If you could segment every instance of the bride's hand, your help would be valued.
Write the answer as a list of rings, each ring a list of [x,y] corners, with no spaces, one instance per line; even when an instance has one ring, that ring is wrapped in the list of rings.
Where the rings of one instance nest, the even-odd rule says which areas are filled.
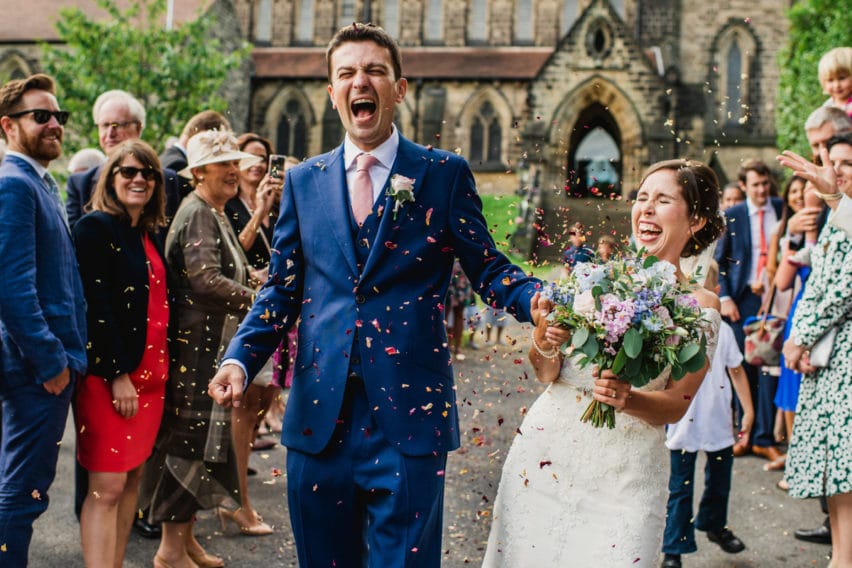
[[[600,402],[604,403],[615,408],[616,412],[624,409],[630,396],[631,386],[628,382],[617,379],[616,375],[609,370],[600,371],[596,366],[593,370],[594,382],[593,397]]]
[[[551,325],[547,318],[553,307],[552,301],[540,297],[540,293],[536,293],[531,300],[531,313],[533,321],[536,327],[533,332],[537,343],[544,350],[548,350],[552,348],[556,348],[570,341],[571,337],[570,331],[560,326]]]

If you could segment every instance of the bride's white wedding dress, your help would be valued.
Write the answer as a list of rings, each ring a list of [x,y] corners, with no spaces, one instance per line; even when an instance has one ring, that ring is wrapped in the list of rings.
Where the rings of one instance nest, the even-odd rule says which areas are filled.
[[[483,566],[516,568],[537,567],[588,568],[648,567],[656,565],[660,553],[665,521],[670,458],[665,443],[665,430],[623,413],[617,414],[615,429],[595,428],[578,420],[592,399],[590,392],[593,382],[590,369],[580,370],[566,359],[558,380],[550,385],[531,407],[510,449],[504,464]],[[716,310],[705,310],[705,316],[710,322],[708,332],[708,356],[711,360],[720,318]],[[639,390],[652,391],[664,389],[669,378],[668,369]]]

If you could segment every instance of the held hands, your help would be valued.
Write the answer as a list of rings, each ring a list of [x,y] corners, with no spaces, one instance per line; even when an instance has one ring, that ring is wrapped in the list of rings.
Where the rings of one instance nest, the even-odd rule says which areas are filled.
[[[232,364],[227,364],[222,366],[210,382],[208,388],[208,393],[218,405],[225,407],[240,407],[241,400],[243,395],[243,385],[245,381],[245,375],[239,366]]]
[[[60,395],[70,382],[70,370],[66,367],[63,371],[53,378],[43,383],[43,388],[52,395]]]
[[[134,416],[138,411],[138,394],[130,379],[129,375],[125,373],[114,379],[111,383],[111,388],[113,401],[113,407],[116,412],[126,419]]]
[[[595,378],[593,390],[593,397],[600,402],[604,403],[612,407],[617,411],[621,411],[625,408],[627,401],[631,396],[631,392],[632,386],[628,382],[620,380],[609,370],[605,370],[601,371],[596,365],[592,373]]]

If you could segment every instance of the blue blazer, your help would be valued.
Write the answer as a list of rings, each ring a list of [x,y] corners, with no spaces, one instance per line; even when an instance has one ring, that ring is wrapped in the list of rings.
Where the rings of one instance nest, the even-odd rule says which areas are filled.
[[[2,362],[0,366],[0,391],[27,384],[41,384],[53,378],[67,367],[80,375],[86,370],[86,320],[84,296],[70,233],[64,221],[60,207],[48,191],[44,182],[27,162],[15,156],[7,156],[0,167],[0,280],[3,284],[3,292],[0,296],[0,340],[2,344]]]
[[[748,209],[745,201],[729,208],[725,213],[726,228],[715,251],[714,255],[719,267],[720,297],[730,297],[737,305],[750,290],[749,279],[753,260],[751,256],[752,245]],[[782,217],[783,200],[773,196],[770,200],[778,218]]]
[[[90,211],[86,206],[90,200],[98,180],[101,174],[102,166],[97,166],[85,171],[72,174],[68,179],[66,189],[66,210],[69,224],[72,228],[82,216]],[[163,168],[164,186],[166,196],[165,213],[168,220],[172,218],[176,212],[182,198],[181,191],[181,183],[177,174],[174,170]]]
[[[348,197],[342,147],[307,161],[287,173],[279,218],[274,231],[270,277],[228,348],[224,358],[236,358],[246,366],[250,379],[257,373],[289,327],[301,316],[293,382],[285,416],[282,437],[284,445],[309,453],[320,453],[329,441],[341,409],[350,366],[361,374],[373,414],[388,439],[408,456],[450,451],[460,445],[451,356],[446,339],[444,302],[456,255],[477,292],[489,303],[507,307],[518,320],[530,321],[529,301],[540,283],[509,262],[496,248],[484,219],[472,174],[465,160],[448,152],[422,147],[401,137],[398,153],[390,173],[414,178],[414,202],[404,203],[394,219],[394,200],[384,193],[376,203],[377,226],[373,243],[355,240]],[[361,272],[357,267],[355,246],[370,247]]]

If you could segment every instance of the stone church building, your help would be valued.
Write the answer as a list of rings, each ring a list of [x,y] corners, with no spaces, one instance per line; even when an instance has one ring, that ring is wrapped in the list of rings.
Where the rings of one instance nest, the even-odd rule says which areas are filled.
[[[354,21],[373,21],[390,32],[402,46],[404,73],[409,82],[408,94],[399,109],[397,124],[403,134],[419,142],[457,151],[470,161],[482,191],[512,191],[522,182],[542,188],[542,206],[558,205],[561,192],[580,196],[625,194],[636,187],[645,167],[656,160],[687,156],[711,163],[723,182],[735,178],[740,161],[755,157],[771,160],[776,155],[774,117],[779,75],[777,55],[786,38],[788,22],[784,14],[792,0],[416,0],[177,0],[174,5],[175,20],[190,18],[200,10],[211,10],[218,19],[220,32],[253,42],[252,61],[242,76],[229,81],[234,125],[271,137],[279,152],[304,157],[333,148],[343,139],[340,124],[328,99],[324,47],[338,28]],[[37,50],[31,38],[50,39],[56,16],[22,26],[11,21],[0,25],[0,79],[38,69]],[[31,0],[41,7],[31,13],[54,14],[65,1]],[[93,0],[76,0],[76,5],[94,4]]]

